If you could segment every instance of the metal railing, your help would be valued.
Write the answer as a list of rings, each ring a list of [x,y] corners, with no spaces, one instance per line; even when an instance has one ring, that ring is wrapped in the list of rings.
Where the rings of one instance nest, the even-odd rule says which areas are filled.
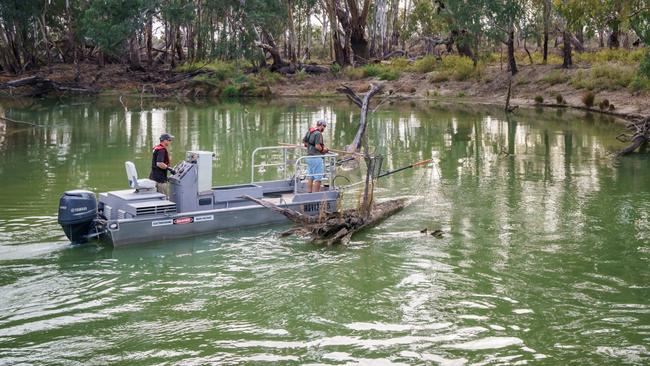
[[[320,182],[326,181],[330,184],[330,189],[336,189],[333,185],[333,178],[336,172],[336,159],[339,154],[333,153],[329,153],[324,155],[312,156],[306,155],[301,157],[297,159],[295,164],[294,187],[294,194],[298,193],[297,191],[300,180],[304,178],[307,179],[314,176],[319,175],[323,176]],[[317,174],[312,174],[302,173],[301,164],[299,163],[303,163],[309,158],[323,158],[325,168],[323,173]]]
[[[251,183],[255,183],[255,172],[256,168],[266,167],[273,166],[283,166],[283,179],[287,179],[287,167],[289,162],[288,157],[288,150],[298,148],[295,146],[270,146],[268,147],[260,147],[253,150],[251,157]],[[282,150],[282,162],[274,163],[275,162],[267,163],[256,164],[255,158],[257,153],[261,151],[269,151],[272,150]]]
[[[251,155],[251,183],[256,183],[255,179],[256,169],[270,167],[282,167],[283,177],[284,180],[289,179],[289,169],[293,167],[294,193],[297,193],[298,184],[301,179],[320,174],[307,174],[303,168],[306,164],[306,159],[315,156],[311,156],[302,154],[302,147],[297,145],[290,145],[286,146],[273,146],[256,148]],[[329,182],[332,186],[332,180],[336,172],[336,159],[339,154],[333,153],[316,156],[324,159],[325,168],[323,174],[323,180]],[[275,161],[256,163],[256,155],[263,151],[281,151],[281,161]],[[300,154],[296,159],[289,159],[290,151],[292,154],[292,158]]]

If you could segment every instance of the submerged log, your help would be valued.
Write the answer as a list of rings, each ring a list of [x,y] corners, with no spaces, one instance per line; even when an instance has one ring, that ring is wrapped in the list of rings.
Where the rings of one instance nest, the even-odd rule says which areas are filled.
[[[351,209],[340,212],[330,213],[322,217],[309,216],[293,210],[279,207],[271,202],[245,195],[242,198],[249,200],[283,215],[299,226],[295,227],[280,234],[283,237],[294,234],[310,236],[313,243],[331,246],[338,244],[346,245],[354,234],[366,228],[375,226],[388,217],[398,212],[409,205],[410,201],[404,198],[390,200],[372,205],[369,215],[365,218],[355,209]]]

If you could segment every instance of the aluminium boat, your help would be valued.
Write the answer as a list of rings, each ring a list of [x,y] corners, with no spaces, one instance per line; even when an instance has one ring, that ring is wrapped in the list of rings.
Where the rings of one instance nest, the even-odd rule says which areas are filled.
[[[306,193],[306,158],[296,146],[257,147],[252,153],[251,178],[249,183],[212,187],[212,161],[215,153],[204,151],[190,151],[186,153],[185,159],[174,167],[175,173],[169,177],[170,197],[156,191],[155,182],[148,179],[139,179],[133,162],[125,162],[129,188],[101,193],[97,196],[91,191],[78,189],[65,192],[59,201],[58,221],[71,243],[83,243],[96,239],[103,243],[118,246],[202,235],[221,231],[289,222],[286,217],[242,197],[246,195],[272,202],[276,205],[312,215],[336,211],[340,192],[334,184],[337,166],[336,161],[337,154],[322,155],[326,166],[321,192]],[[276,169],[283,179],[265,181],[255,178],[264,173],[267,169]],[[258,163],[259,155],[264,155],[265,161]]]

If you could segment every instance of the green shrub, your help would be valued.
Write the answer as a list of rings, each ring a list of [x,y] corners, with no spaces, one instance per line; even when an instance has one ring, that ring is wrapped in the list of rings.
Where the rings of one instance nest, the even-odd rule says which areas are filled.
[[[330,65],[330,72],[334,75],[336,76],[339,75],[342,69],[340,65],[338,63],[334,63]]]
[[[564,104],[565,102],[563,96],[561,94],[557,94],[556,96],[556,100],[557,104]]]
[[[191,81],[191,84],[198,85],[205,84],[203,85],[208,85],[209,87],[213,87],[220,88],[222,83],[223,82],[219,80],[208,75],[198,75],[194,77],[193,77]]]
[[[645,50],[641,48],[633,50],[627,50],[618,48],[620,49],[602,49],[595,52],[583,52],[581,53],[577,52],[573,54],[573,58],[574,62],[580,63],[597,64],[613,62],[630,65],[637,64],[643,57]]]
[[[638,74],[634,76],[632,80],[628,86],[632,91],[646,91],[650,90],[650,79],[640,76]]]
[[[480,74],[480,70],[474,67],[473,61],[469,57],[451,55],[443,58],[441,63],[440,68],[450,74],[451,78],[458,81],[462,81],[470,79],[472,77]]]
[[[239,91],[237,87],[233,85],[227,85],[222,91],[221,96],[227,98],[237,97],[239,95]]]
[[[362,67],[364,71],[365,77],[376,77],[382,80],[394,80],[398,79],[400,74],[398,70],[388,65],[376,64],[367,64]]]
[[[550,65],[561,65],[563,62],[563,58],[560,56],[549,52],[547,55],[547,64]],[[542,52],[532,52],[531,55],[533,59],[534,64],[543,64],[543,56]],[[504,53],[504,63],[508,61],[506,61],[506,56]],[[528,62],[528,60],[526,57],[526,62]]]
[[[427,80],[432,83],[443,82],[447,81],[449,80],[449,76],[445,73],[440,71],[433,71],[427,75]]]
[[[542,104],[544,102],[544,98],[540,95],[538,95],[534,97],[534,99],[535,103],[540,104]]]
[[[380,72],[379,77],[380,80],[396,80],[400,77],[400,72],[392,68],[386,68]]]
[[[428,73],[436,69],[437,61],[435,57],[433,56],[426,56],[422,58],[417,60],[416,60],[412,68],[416,71],[414,72],[423,73]]]
[[[407,58],[403,57],[398,57],[400,58],[395,58],[391,59],[390,64],[391,68],[392,68],[400,70],[405,70],[410,66],[410,62]]]
[[[368,64],[361,67],[364,71],[364,76],[369,77],[377,77],[381,72],[382,71],[380,65],[376,64]]]
[[[297,81],[302,81],[306,80],[309,76],[304,70],[300,70],[294,74],[294,79]]]
[[[248,82],[248,77],[245,75],[241,74],[232,78],[232,80],[234,83],[241,84]]]
[[[633,80],[634,76],[634,70],[632,66],[613,63],[601,63],[593,66],[590,71],[580,70],[574,74],[569,83],[577,89],[583,88],[589,90],[618,90],[622,88],[628,87]]]
[[[175,71],[180,72],[190,72],[195,71],[200,69],[211,72],[213,77],[217,79],[222,81],[235,75],[235,64],[231,62],[215,61],[210,62],[206,64],[206,63],[197,62],[193,63],[187,63],[180,65],[175,68]],[[240,65],[240,69],[245,66]]]
[[[363,78],[367,76],[366,75],[364,68],[358,68],[348,67],[344,69],[344,74],[351,80],[358,80]]]
[[[638,74],[643,77],[650,79],[650,50],[647,50],[644,54],[639,64]]]
[[[608,111],[614,111],[615,109],[615,108],[614,104],[610,104],[608,109],[610,110]]]
[[[257,73],[248,75],[247,78],[250,82],[257,86],[263,87],[267,87],[275,84],[282,79],[282,75],[278,73],[272,72],[267,69],[262,69]]]
[[[463,92],[458,92],[457,95],[457,97],[461,98],[466,96],[467,95]]]
[[[591,92],[586,92],[582,97],[582,101],[585,106],[589,108],[591,108],[594,104],[595,99],[595,95]]]
[[[564,71],[560,70],[554,70],[549,73],[540,79],[543,80],[541,81],[551,84],[549,85],[554,85],[563,83],[567,82],[570,78],[569,77]]]

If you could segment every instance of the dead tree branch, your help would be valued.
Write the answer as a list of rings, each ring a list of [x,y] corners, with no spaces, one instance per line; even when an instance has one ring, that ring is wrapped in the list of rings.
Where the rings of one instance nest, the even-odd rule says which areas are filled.
[[[650,140],[650,116],[638,121],[628,122],[624,132],[615,137],[622,142],[628,142],[631,144],[617,153],[618,157],[629,154],[647,144]]]

